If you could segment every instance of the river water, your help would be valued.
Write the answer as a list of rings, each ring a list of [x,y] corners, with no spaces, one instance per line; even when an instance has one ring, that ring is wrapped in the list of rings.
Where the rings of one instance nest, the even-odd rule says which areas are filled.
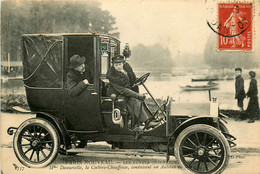
[[[148,87],[149,91],[153,94],[155,98],[163,98],[165,99],[168,95],[172,97],[175,101],[188,102],[192,102],[209,101],[209,93],[207,90],[203,91],[185,91],[180,88],[180,86],[184,86],[188,84],[192,84],[195,83],[191,81],[192,76],[167,76],[165,77],[150,77],[145,84]],[[211,90],[211,97],[214,97],[218,99],[219,105],[221,109],[238,109],[236,104],[236,100],[234,99],[235,93],[235,81],[233,80],[223,80],[221,81],[217,81],[215,82],[219,84],[219,89]],[[249,90],[248,89],[249,84],[250,80],[249,79],[245,79],[245,91]],[[244,108],[246,109],[248,103],[248,99],[244,99]],[[141,88],[140,92],[144,92],[146,91],[142,88]],[[204,84],[207,82],[202,82],[200,83]],[[196,82],[196,84],[199,83],[201,82]]]
[[[155,98],[165,99],[168,95],[172,97],[175,101],[190,102],[209,101],[209,91],[184,91],[178,86],[183,86],[188,84],[192,84],[191,81],[192,75],[180,76],[155,76],[151,75],[148,79],[145,84],[146,86]],[[216,81],[216,83],[219,83],[219,89],[213,90],[211,92],[211,96],[217,98],[221,109],[237,109],[236,102],[234,98],[235,89],[234,88],[235,80],[224,80],[222,81]],[[19,94],[24,94],[23,80],[9,80],[1,83],[1,90],[2,94],[13,92]],[[245,78],[245,90],[247,92],[250,80]],[[140,93],[146,93],[145,89],[140,85]],[[244,99],[244,107],[246,110],[248,99]],[[258,84],[259,85],[260,81]]]

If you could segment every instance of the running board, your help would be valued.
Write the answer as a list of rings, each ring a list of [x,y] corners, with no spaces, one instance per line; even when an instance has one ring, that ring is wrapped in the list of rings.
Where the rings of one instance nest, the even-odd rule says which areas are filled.
[[[98,130],[84,131],[70,130],[67,131],[70,133],[75,133],[88,134],[95,133],[99,133],[99,131]]]

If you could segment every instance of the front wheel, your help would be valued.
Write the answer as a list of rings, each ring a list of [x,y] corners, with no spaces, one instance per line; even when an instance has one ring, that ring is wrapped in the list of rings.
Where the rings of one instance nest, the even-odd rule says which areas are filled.
[[[16,156],[21,163],[28,167],[37,168],[44,167],[52,163],[56,158],[58,154],[60,144],[59,140],[59,136],[55,128],[51,123],[46,120],[38,118],[35,118],[24,121],[19,127],[14,135],[13,144],[14,151]]]
[[[208,125],[201,124],[197,124],[186,128],[180,133],[176,140],[174,150],[175,156],[182,166],[184,170],[188,171],[190,173],[199,173],[197,174],[206,173],[220,173],[224,170],[228,163],[229,159],[230,149],[228,143],[226,139],[220,131],[213,127]]]

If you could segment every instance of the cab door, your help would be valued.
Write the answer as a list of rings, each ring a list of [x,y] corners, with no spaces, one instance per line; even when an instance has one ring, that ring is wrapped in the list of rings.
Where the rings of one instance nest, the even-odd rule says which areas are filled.
[[[85,131],[81,133],[93,133],[102,131],[101,118],[99,108],[99,85],[96,79],[96,47],[96,38],[91,35],[83,35],[85,36],[79,35],[81,36],[64,36],[64,52],[65,68],[64,79],[65,85],[67,80],[66,76],[68,71],[69,61],[70,57],[76,54],[86,57],[86,67],[90,69],[93,73],[94,77],[95,75],[93,84],[89,84],[81,94],[73,97],[69,95],[65,86],[64,92],[63,114],[67,121],[70,129],[77,131]]]

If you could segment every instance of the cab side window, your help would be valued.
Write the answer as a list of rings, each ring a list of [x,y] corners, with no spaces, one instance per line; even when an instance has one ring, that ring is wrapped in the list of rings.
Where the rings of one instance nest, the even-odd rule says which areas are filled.
[[[85,65],[86,71],[88,71],[91,77],[89,78],[93,79],[91,81],[93,84],[94,74],[94,56],[93,41],[93,37],[87,36],[76,36],[78,37],[72,36],[68,36],[68,65],[70,61],[69,59],[74,55],[77,54],[86,58]]]

